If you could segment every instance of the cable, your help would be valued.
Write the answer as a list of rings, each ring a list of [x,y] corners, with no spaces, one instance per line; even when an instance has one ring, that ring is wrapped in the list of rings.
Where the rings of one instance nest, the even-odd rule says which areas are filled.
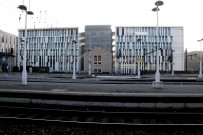
[[[9,13],[10,12],[16,13],[17,12],[13,9],[4,5],[1,3],[0,4],[1,5],[5,8],[8,9]]]

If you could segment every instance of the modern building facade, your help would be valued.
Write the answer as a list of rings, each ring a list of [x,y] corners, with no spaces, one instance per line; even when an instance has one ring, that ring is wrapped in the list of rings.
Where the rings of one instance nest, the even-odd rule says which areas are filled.
[[[80,67],[81,71],[84,71],[84,60],[85,48],[84,50],[85,46],[85,32],[81,32],[83,33],[79,33],[79,40],[80,46],[81,50],[80,48],[81,52],[80,66],[81,65]]]
[[[91,72],[94,73],[100,73],[104,72],[108,73],[112,73],[112,36],[112,32],[111,25],[88,25],[86,26],[85,27],[85,40],[84,53],[85,55],[81,54],[84,56],[84,71],[87,72],[89,71],[89,63],[91,62]],[[96,51],[101,50],[101,54],[97,54],[97,59],[100,59],[99,55],[100,57],[101,55],[101,60],[105,60],[107,58],[108,60],[108,63],[103,61],[100,65],[100,68],[95,69],[92,67],[95,67],[95,63],[94,60],[96,60],[96,56],[92,54],[95,52],[93,51],[98,52]],[[91,61],[87,62],[88,59],[91,60]],[[103,68],[105,67],[111,67],[111,68]],[[111,61],[109,61],[110,59]],[[101,67],[101,71],[100,69]],[[105,55],[106,53],[106,56]],[[108,56],[108,58],[107,57]]]
[[[9,72],[13,70],[13,67],[17,66],[16,65],[16,52],[17,40],[17,36],[3,31],[1,29],[0,31],[0,72],[6,72],[4,71]]]
[[[55,71],[61,71],[72,72],[73,70],[73,62],[75,59],[76,63],[76,71],[80,71],[80,48],[78,40],[79,38],[78,29],[79,28],[76,27],[72,28],[50,28],[32,29],[28,29],[27,32],[27,39],[25,40],[25,32],[24,28],[19,30],[18,45],[18,59],[17,64],[18,68],[22,67],[23,65],[23,47],[25,42],[26,40],[27,41],[26,48],[26,62],[27,66],[36,67],[48,67],[50,72]],[[77,42],[72,42],[75,41]]]
[[[139,63],[141,71],[156,71],[156,48],[157,44],[156,27],[116,27],[115,34],[115,72],[123,74],[136,74],[138,67],[138,63]],[[171,71],[173,67],[174,71],[184,71],[184,52],[183,31],[183,27],[159,27],[159,47],[160,61],[159,60],[160,67],[160,71]]]

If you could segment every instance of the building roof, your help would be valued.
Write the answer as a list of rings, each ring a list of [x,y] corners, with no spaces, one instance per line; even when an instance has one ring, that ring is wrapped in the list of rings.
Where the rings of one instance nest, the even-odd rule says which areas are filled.
[[[29,28],[26,30],[44,30],[57,29],[79,29],[79,27],[49,27],[47,28]],[[18,31],[24,30],[26,29],[18,29]]]
[[[111,25],[86,25],[85,27],[85,31],[101,31],[110,30],[111,32]]]

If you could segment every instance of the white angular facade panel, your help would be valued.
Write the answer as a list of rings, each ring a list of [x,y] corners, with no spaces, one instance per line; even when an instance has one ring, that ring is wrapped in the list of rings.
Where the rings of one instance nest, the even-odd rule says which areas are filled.
[[[171,35],[175,36],[173,37],[178,37],[183,36],[183,27],[171,27]]]
[[[184,41],[183,34],[183,27],[174,27],[172,28],[171,29],[171,33],[173,36],[173,47],[172,45],[174,52],[174,57],[173,55],[174,59],[173,59],[174,61],[174,70],[177,71],[183,71],[184,69],[184,43],[183,39]]]
[[[74,49],[76,53],[75,59],[76,61],[76,70],[78,71],[80,70],[78,62],[79,62],[80,55],[79,50],[80,52],[80,48],[78,40],[79,39],[78,34],[78,28],[43,28],[41,29],[28,29],[27,32],[27,40],[26,49],[27,55],[26,64],[27,66],[38,67],[49,67],[50,71],[73,71],[73,63],[71,60],[74,54]],[[18,59],[17,64],[19,68],[22,66],[23,50],[24,42],[20,39],[24,38],[25,34],[25,30],[21,29],[19,31],[18,55]],[[71,41],[75,40],[76,44]],[[75,45],[75,50],[74,48]]]
[[[116,27],[116,31],[115,34],[116,38],[115,53],[115,71],[116,73],[127,74],[136,74],[139,65],[141,70],[154,71],[155,71],[156,67],[156,48],[157,44],[156,27]],[[177,63],[174,67],[175,70],[179,71],[183,71],[184,69],[184,64],[183,47],[184,49],[183,42],[183,28],[181,27],[159,27],[159,38],[158,43],[160,50],[159,49],[160,54],[161,54],[159,63],[160,65],[160,70],[163,71],[171,71],[172,67],[172,63],[178,62]]]

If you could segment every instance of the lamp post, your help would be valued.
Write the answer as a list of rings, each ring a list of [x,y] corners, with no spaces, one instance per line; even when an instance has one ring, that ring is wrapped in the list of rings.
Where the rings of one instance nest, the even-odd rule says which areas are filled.
[[[18,8],[24,11],[25,11],[25,35],[24,44],[23,49],[24,47],[23,60],[23,64],[22,79],[22,85],[27,85],[27,78],[26,63],[26,51],[27,37],[27,15],[33,15],[35,14],[31,11],[27,11],[27,7],[24,5],[19,5]]]
[[[72,79],[76,79],[75,68],[75,47],[77,43],[74,39],[72,42],[74,47],[74,53],[73,66],[73,74]]]
[[[90,42],[89,51],[89,70],[88,75],[92,76],[91,75],[91,34],[89,34],[89,40],[90,38],[89,44]]]
[[[200,42],[200,68],[198,78],[202,78],[202,61],[201,48],[201,42],[203,39],[197,41]]]
[[[155,81],[153,83],[153,87],[156,88],[160,88],[161,86],[160,78],[159,65],[159,37],[158,22],[158,16],[159,6],[163,6],[161,5],[165,4],[161,1],[156,1],[155,3],[156,7],[151,10],[157,12],[157,28],[156,26],[157,34],[157,38],[156,53],[156,66]]]
[[[140,59],[141,61],[140,57],[137,61],[138,61],[138,78],[141,78],[140,73]],[[143,39],[137,39],[137,43],[141,44],[141,40]]]

